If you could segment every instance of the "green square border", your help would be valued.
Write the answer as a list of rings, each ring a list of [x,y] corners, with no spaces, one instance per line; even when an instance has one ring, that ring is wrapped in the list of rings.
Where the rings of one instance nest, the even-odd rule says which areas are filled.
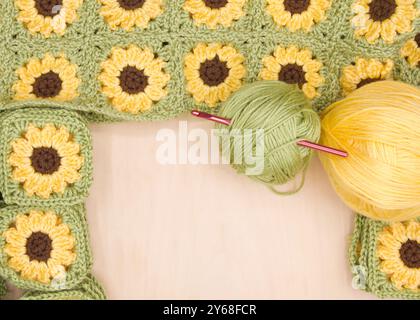
[[[55,292],[51,292],[29,291],[23,294],[20,300],[106,300],[106,296],[103,289],[99,283],[92,275],[88,275],[86,279],[75,288],[70,290],[66,290]]]
[[[17,103],[11,107],[20,108],[2,115],[0,122],[1,129],[0,134],[0,164],[3,168],[0,171],[0,190],[6,204],[35,205],[71,205],[83,202],[87,196],[92,182],[92,143],[90,133],[85,122],[77,113],[60,109],[54,109],[46,108],[41,100],[38,104],[32,102]],[[54,193],[47,199],[43,199],[35,195],[31,197],[28,196],[20,184],[12,179],[12,168],[8,163],[8,157],[11,152],[11,142],[22,134],[30,122],[39,126],[43,126],[49,123],[66,126],[74,137],[76,142],[79,143],[84,162],[80,172],[81,176],[80,180],[73,184],[68,186],[62,195]],[[33,108],[27,108],[28,105]]]
[[[353,233],[349,251],[350,264],[352,268],[361,267],[364,269],[366,280],[366,285],[365,290],[374,294],[381,298],[390,298],[409,299],[420,300],[420,291],[416,292],[412,290],[406,289],[399,290],[390,282],[386,274],[380,270],[380,259],[376,256],[378,234],[382,231],[384,227],[390,225],[390,223],[373,220],[358,214],[355,221],[355,228]],[[420,217],[416,220],[420,222]]]
[[[56,291],[74,288],[86,278],[90,271],[92,266],[92,259],[91,250],[89,244],[89,236],[87,228],[86,213],[84,205],[75,205],[77,206],[57,207],[19,206],[10,206],[0,209],[0,276],[6,280],[12,282],[17,288],[44,291]],[[49,284],[44,284],[31,280],[25,280],[20,277],[18,273],[7,266],[8,255],[4,253],[3,249],[5,245],[5,239],[2,233],[7,230],[19,214],[25,214],[32,210],[43,211],[54,211],[62,220],[62,222],[68,225],[76,241],[76,249],[77,257],[75,263],[70,266],[69,270],[66,274],[66,283],[64,287],[59,289],[53,287]]]

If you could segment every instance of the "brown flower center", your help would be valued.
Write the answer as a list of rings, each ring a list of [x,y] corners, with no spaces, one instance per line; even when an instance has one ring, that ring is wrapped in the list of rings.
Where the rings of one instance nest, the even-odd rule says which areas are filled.
[[[403,244],[402,245],[399,251],[401,260],[402,260],[405,265],[410,268],[420,268],[420,245],[417,241],[413,240],[409,240]]]
[[[289,64],[282,66],[278,76],[278,79],[289,84],[298,84],[299,88],[302,88],[305,83],[307,82],[305,78],[305,73],[302,67],[296,64]]]
[[[144,4],[146,0],[117,0],[120,6],[125,9],[128,10],[134,10],[143,7]]]
[[[420,33],[416,33],[418,34],[414,37],[416,38],[414,39],[417,44],[417,45],[420,49]]]
[[[299,14],[307,10],[311,2],[311,0],[285,0],[284,3],[285,10],[290,12],[292,14]]]
[[[200,70],[199,68],[200,77],[206,85],[211,86],[217,86],[225,81],[229,74],[230,69],[228,67],[226,62],[220,61],[218,54],[214,59],[210,60],[206,60],[205,62],[201,63]]]
[[[58,95],[62,89],[62,81],[59,76],[59,75],[52,71],[43,74],[36,79],[33,85],[33,92],[37,98],[50,98],[54,97]]]
[[[26,253],[31,261],[36,260],[40,262],[47,262],[50,257],[52,249],[52,241],[50,237],[46,234],[42,232],[33,232],[27,240],[26,245]]]
[[[362,80],[357,84],[357,89],[358,89],[368,84],[382,80],[379,78],[367,78]]]
[[[40,147],[38,148],[34,148],[31,157],[30,156],[32,166],[35,171],[42,174],[52,174],[58,170],[61,164],[61,158],[58,153],[56,149],[49,147]]]
[[[369,13],[371,17],[374,21],[383,21],[390,18],[395,12],[397,7],[397,4],[395,0],[371,0],[373,1],[369,3]]]
[[[63,0],[35,0],[35,7],[39,14],[44,16],[45,17],[52,17],[56,15],[60,12],[61,7],[63,3]]]
[[[124,92],[131,94],[137,94],[144,91],[148,84],[148,79],[149,77],[145,75],[143,70],[140,70],[135,67],[127,66],[122,71],[119,77],[121,87]]]
[[[204,0],[205,5],[210,8],[214,9],[218,9],[226,6],[228,2],[228,0]]]

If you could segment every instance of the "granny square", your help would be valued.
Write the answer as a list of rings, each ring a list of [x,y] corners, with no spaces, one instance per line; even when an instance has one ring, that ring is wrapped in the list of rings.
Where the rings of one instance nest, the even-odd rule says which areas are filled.
[[[44,207],[26,207],[10,206],[0,209],[0,276],[9,280],[18,288],[40,291],[57,291],[75,288],[80,283],[85,280],[91,268],[92,262],[85,216],[85,210],[83,205],[50,208]]]
[[[418,279],[420,275],[420,262],[416,254],[420,240],[420,219],[405,222],[387,223],[373,220],[359,215],[356,219],[354,232],[350,249],[350,260],[353,273],[354,274],[353,287],[371,292],[382,298],[390,297],[404,299],[420,299],[420,292],[418,286]]]
[[[71,205],[83,202],[88,193],[92,180],[92,152],[91,137],[85,122],[77,113],[70,111],[44,108],[41,103],[30,105],[35,108],[20,109],[3,114],[0,118],[1,133],[0,160],[2,168],[0,175],[0,188],[2,196],[7,204],[33,205]]]

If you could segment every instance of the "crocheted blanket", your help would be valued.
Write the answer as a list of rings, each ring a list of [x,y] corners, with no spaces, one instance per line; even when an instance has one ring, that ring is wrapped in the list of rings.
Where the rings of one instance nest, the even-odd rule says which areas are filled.
[[[0,276],[26,291],[24,299],[104,299],[103,289],[91,275],[91,260],[85,215],[84,203],[92,180],[91,143],[87,122],[130,120],[159,120],[171,118],[194,108],[213,112],[245,83],[261,80],[277,80],[298,85],[318,111],[356,89],[371,82],[386,79],[394,79],[420,86],[420,0],[411,0],[1,0],[0,5],[0,189],[3,198],[0,209]],[[362,283],[361,278],[369,280],[359,287],[379,294],[419,298],[420,267],[418,263],[420,228],[415,222],[394,226],[405,231],[404,242],[395,234],[404,253],[393,255],[393,263],[387,263],[390,253],[379,245],[385,236],[376,238],[379,223],[358,217],[355,239],[354,243],[352,261],[356,270],[355,282]],[[0,296],[4,291],[4,283],[0,278]]]
[[[0,57],[1,78],[0,83],[0,109],[22,106],[22,101],[42,99],[44,105],[59,106],[84,112],[91,121],[168,119],[193,108],[206,109],[216,107],[244,83],[262,79],[276,79],[298,84],[317,109],[321,109],[354,89],[372,81],[392,78],[416,85],[420,85],[420,72],[418,66],[420,60],[418,4],[411,0],[172,0],[3,0],[0,5]]]

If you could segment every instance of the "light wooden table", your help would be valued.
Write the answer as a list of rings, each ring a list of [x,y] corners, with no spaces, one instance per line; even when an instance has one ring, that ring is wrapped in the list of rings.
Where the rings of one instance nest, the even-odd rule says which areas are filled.
[[[104,286],[110,299],[357,299],[374,298],[370,295],[351,288],[351,275],[347,260],[348,241],[353,227],[353,214],[340,201],[330,186],[318,160],[314,160],[308,173],[305,187],[299,194],[288,197],[276,196],[265,187],[237,174],[227,165],[186,165],[162,166],[154,159],[159,143],[155,139],[157,131],[162,128],[178,129],[178,119],[168,122],[104,124],[91,126],[94,142],[94,183],[87,203],[89,226],[94,256],[94,274]],[[208,131],[214,125],[184,116],[190,128],[203,128]]]

